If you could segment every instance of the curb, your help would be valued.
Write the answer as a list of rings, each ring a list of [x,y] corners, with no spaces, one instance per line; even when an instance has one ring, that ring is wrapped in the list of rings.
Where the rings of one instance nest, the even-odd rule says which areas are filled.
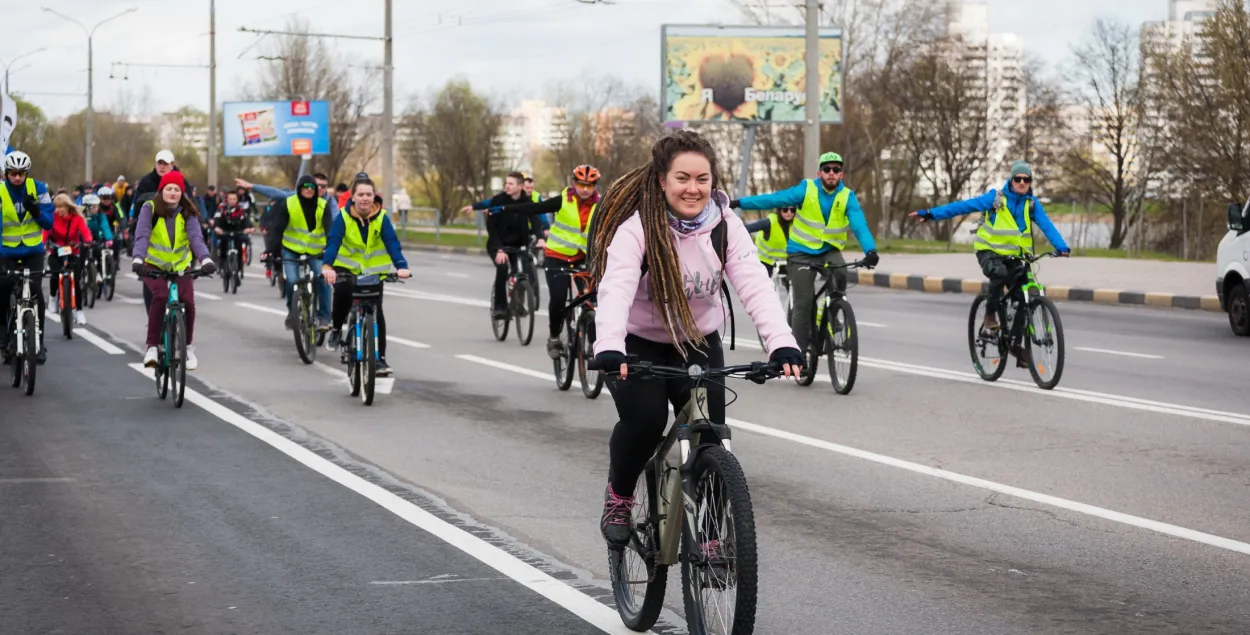
[[[1190,296],[1165,293],[1126,291],[1110,289],[1093,289],[1070,287],[1058,285],[1046,285],[1046,296],[1056,301],[1089,302],[1100,304],[1145,306],[1209,311],[1223,313],[1216,295]],[[974,279],[945,278],[897,273],[881,273],[863,270],[858,270],[858,284],[897,290],[907,290],[931,293],[946,293],[977,294],[986,292],[989,284],[984,280]]]

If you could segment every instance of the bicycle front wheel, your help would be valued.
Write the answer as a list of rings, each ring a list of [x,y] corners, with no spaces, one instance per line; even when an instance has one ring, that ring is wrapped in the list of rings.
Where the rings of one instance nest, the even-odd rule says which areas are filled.
[[[593,354],[593,350],[595,319],[595,312],[590,308],[581,313],[578,322],[577,333],[578,337],[577,354],[579,378],[581,383],[583,393],[586,398],[593,399],[597,398],[603,389],[604,381],[604,375],[600,371],[590,370],[588,366]]]
[[[828,331],[828,361],[830,378],[836,392],[842,395],[848,394],[853,389],[857,374],[858,352],[858,341],[857,326],[852,306],[843,298],[839,298],[831,306]]]
[[[366,314],[362,326],[362,333],[361,350],[363,354],[360,366],[361,381],[362,385],[361,397],[363,404],[367,406],[373,403],[375,394],[376,374],[376,350],[375,319],[372,314]]]
[[[185,314],[178,310],[170,324],[169,340],[174,351],[169,357],[170,366],[169,371],[170,382],[173,395],[173,401],[175,408],[181,408],[183,404],[185,387],[187,346],[186,337]]]
[[[502,317],[495,317],[496,308],[495,304],[493,287],[492,286],[490,305],[490,313],[492,329],[494,336],[496,340],[502,342],[506,340],[511,319],[510,308],[504,307],[505,311]]]
[[[534,299],[532,288],[528,279],[522,276],[517,282],[513,289],[513,294],[510,305],[514,316],[517,338],[522,346],[528,346],[532,340],[533,333],[536,301]]]
[[[298,323],[293,332],[297,353],[302,362],[306,364],[312,364],[316,357],[316,324],[312,314],[312,300],[306,292],[300,292],[298,303]]]
[[[683,592],[688,628],[691,634],[746,635],[753,633],[758,590],[756,537],[752,506],[745,476],[736,458],[721,446],[713,446],[701,452],[694,466],[695,494],[695,514],[698,524],[687,532],[686,557],[682,564]]]
[[[34,394],[36,383],[37,365],[37,358],[39,343],[37,333],[36,317],[34,313],[28,312],[23,317],[24,342],[23,377],[25,395],[30,396]],[[17,359],[10,362],[16,367]]]
[[[1028,352],[1029,370],[1036,384],[1044,390],[1051,390],[1058,385],[1063,371],[1065,355],[1064,336],[1061,321],[1055,305],[1049,298],[1038,296],[1029,301],[1029,319],[1027,327],[1026,345]]]
[[[983,293],[974,298],[970,312],[968,326],[968,343],[974,369],[983,380],[993,382],[1001,377],[1006,368],[1007,350],[1006,342],[1001,330],[1004,324],[1003,312],[999,311],[998,320],[1000,330],[982,333],[985,310],[988,311],[987,298]]]
[[[571,387],[574,371],[574,357],[576,353],[577,342],[576,331],[572,317],[567,315],[564,320],[564,326],[561,336],[561,350],[559,356],[553,360],[553,368],[557,388],[561,391],[566,391]]]
[[[11,387],[16,388],[20,387],[24,378],[25,362],[25,355],[18,357],[17,352],[21,347],[25,345],[25,338],[24,331],[18,331],[10,330],[8,348],[5,352],[10,358]],[[22,341],[19,345],[17,337],[22,337]],[[27,321],[23,316],[22,322],[24,325]],[[10,325],[6,324],[4,328],[8,329]]]
[[[62,324],[63,334],[66,339],[73,339],[73,332],[74,284],[71,275],[65,274],[61,276],[59,293],[60,307],[60,316]]]
[[[653,626],[661,613],[667,585],[668,565],[660,564],[659,517],[663,510],[659,509],[660,499],[654,468],[650,464],[639,479],[635,492],[635,502],[631,517],[632,537],[629,545],[622,549],[608,548],[610,578],[617,611],[625,625],[633,631],[646,631]]]

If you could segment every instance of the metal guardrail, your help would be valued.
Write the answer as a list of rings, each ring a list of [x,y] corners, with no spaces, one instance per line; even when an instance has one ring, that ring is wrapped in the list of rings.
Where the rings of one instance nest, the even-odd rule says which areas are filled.
[[[393,212],[392,221],[398,225],[402,233],[411,227],[432,227],[436,242],[440,242],[442,233],[448,226],[438,223],[439,210],[431,207],[416,207],[406,210],[397,210]],[[474,227],[478,243],[484,241],[485,230],[484,215],[475,211],[468,215],[458,213],[450,224],[458,229],[465,229],[464,225],[470,224]],[[465,233],[461,231],[455,233]]]

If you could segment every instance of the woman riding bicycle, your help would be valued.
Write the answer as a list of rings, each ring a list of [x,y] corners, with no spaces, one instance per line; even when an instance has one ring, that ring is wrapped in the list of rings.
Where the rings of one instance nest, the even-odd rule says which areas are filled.
[[[786,260],[786,250],[791,226],[796,215],[796,207],[789,206],[780,208],[775,212],[762,219],[744,225],[749,233],[756,234],[755,245],[760,259],[771,277],[776,262]],[[785,266],[783,262],[781,271],[785,272]]]
[[[82,243],[91,246],[93,237],[84,217],[69,195],[61,194],[53,198],[54,212],[54,227],[46,233],[45,241],[50,247],[71,247],[74,254],[78,256],[72,272],[76,281],[82,282],[86,255],[78,245]],[[57,297],[61,282],[60,276],[63,266],[62,258],[53,253],[48,261],[50,272],[49,283],[51,297]],[[79,325],[86,325],[86,320],[82,308],[82,293],[73,293],[73,308],[75,322]]]
[[[600,203],[589,240],[590,270],[598,283],[596,362],[601,369],[620,369],[619,377],[607,381],[620,418],[610,440],[610,469],[601,524],[603,536],[613,547],[627,544],[635,484],[665,431],[670,403],[679,406],[689,398],[688,380],[628,381],[627,354],[658,364],[724,366],[719,330],[724,323],[725,308],[721,300],[721,279],[727,275],[765,341],[770,360],[783,363],[785,375],[797,377],[803,361],[774,291],[741,220],[728,209],[728,197],[716,187],[716,160],[711,144],[694,132],[679,130],[654,144],[650,163],[633,170],[613,184]],[[708,411],[715,422],[725,422],[724,386],[708,383]],[[714,245],[714,235],[723,245]]]
[[[359,275],[389,272],[394,267],[399,278],[407,278],[411,275],[390,217],[378,202],[375,185],[369,178],[358,176],[351,188],[351,205],[339,213],[328,233],[321,272],[326,282],[333,286],[332,325],[327,348],[335,351],[342,343],[341,329],[351,310],[354,279],[350,277],[338,278],[341,273]],[[389,376],[393,372],[386,361],[387,333],[382,296],[378,296],[375,307],[378,336],[378,359],[375,372],[377,376]]]
[[[185,193],[185,182],[180,172],[170,171],[161,177],[156,196],[141,206],[135,229],[132,267],[152,296],[148,311],[146,343],[147,349],[143,359],[145,366],[155,367],[158,356],[157,346],[160,340],[169,290],[167,280],[145,277],[152,269],[182,274],[176,280],[180,300],[184,305],[187,344],[185,366],[186,370],[196,370],[198,362],[192,345],[196,313],[193,279],[186,273],[193,261],[199,261],[202,273],[211,274],[216,270],[201,230],[198,211],[193,200]]]

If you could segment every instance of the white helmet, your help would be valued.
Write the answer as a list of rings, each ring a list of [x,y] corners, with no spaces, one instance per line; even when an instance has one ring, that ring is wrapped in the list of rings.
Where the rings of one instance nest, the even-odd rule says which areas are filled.
[[[96,194],[100,197],[111,197],[116,195],[113,189],[107,186],[103,186],[98,189]]]
[[[26,153],[19,151],[14,151],[6,155],[4,162],[4,171],[12,171],[29,172],[31,165],[31,159]]]
[[[97,206],[100,204],[100,200],[98,196],[94,194],[87,194],[82,197],[82,206]]]

